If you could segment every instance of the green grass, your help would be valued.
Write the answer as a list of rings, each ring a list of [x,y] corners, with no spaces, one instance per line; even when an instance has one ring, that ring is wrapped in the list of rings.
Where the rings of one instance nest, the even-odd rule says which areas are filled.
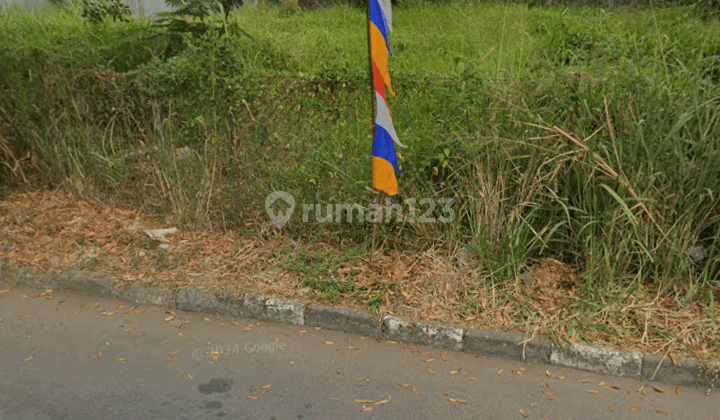
[[[391,49],[396,57],[390,61],[391,76],[397,73],[422,76],[458,74],[469,68],[475,68],[487,74],[515,70],[523,65],[529,42],[527,20],[529,15],[526,7],[517,5],[486,4],[481,6],[471,6],[458,2],[440,4],[412,3],[396,8],[394,15],[395,31],[390,34]],[[329,10],[322,10],[284,16],[280,9],[260,6],[251,8],[238,15],[238,23],[249,32],[270,40],[282,51],[293,57],[300,65],[303,72],[316,73],[322,70],[324,65],[340,62],[351,68],[365,69],[368,65],[367,32],[364,9],[340,6]]]
[[[682,288],[685,300],[712,303],[720,289],[720,167],[720,22],[699,20],[689,8],[637,9],[564,8],[530,9],[524,6],[463,2],[408,2],[395,9],[390,72],[397,95],[389,100],[400,139],[410,147],[399,152],[403,173],[399,198],[455,197],[456,222],[430,225],[397,222],[383,225],[377,235],[389,248],[416,249],[433,244],[469,244],[495,282],[514,281],[530,257],[552,256],[578,269],[582,276],[581,293],[596,302],[618,287],[634,294],[649,284],[665,289]],[[186,48],[164,62],[157,57],[165,45],[145,38],[148,23],[86,25],[76,8],[30,14],[11,9],[0,14],[0,157],[6,185],[59,186],[83,196],[114,200],[175,219],[177,223],[241,229],[263,209],[265,195],[276,188],[294,194],[298,206],[307,203],[369,203],[371,135],[364,10],[339,6],[327,10],[293,13],[262,5],[241,10],[231,17],[256,40],[238,36],[188,38]],[[367,247],[371,224],[305,224],[295,217],[283,230],[291,235],[341,236],[353,244]],[[313,286],[332,299],[351,290],[307,273]],[[310,270],[318,260],[333,260],[330,255],[302,256],[293,259],[293,270]],[[696,244],[706,246],[709,256],[700,266],[690,262],[684,252]],[[180,159],[176,151],[186,146],[194,153]],[[19,164],[14,163],[29,152],[37,158]]]
[[[316,241],[311,241],[299,249],[284,249],[288,257],[278,265],[301,275],[302,279],[302,286],[311,288],[317,291],[320,299],[330,301],[338,301],[341,295],[347,295],[358,289],[352,281],[341,279],[344,275],[339,275],[338,271],[346,264],[363,257],[367,253],[363,245],[353,247],[342,254],[338,255],[330,250],[320,251],[310,249]]]

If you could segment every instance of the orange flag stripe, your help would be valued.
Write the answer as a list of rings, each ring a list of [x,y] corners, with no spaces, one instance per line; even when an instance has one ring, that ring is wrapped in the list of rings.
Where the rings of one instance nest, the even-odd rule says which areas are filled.
[[[389,91],[392,95],[396,95],[392,89],[388,69],[388,52],[385,40],[380,30],[376,27],[374,23],[370,22],[370,32],[371,56],[374,63],[377,67]]]
[[[398,191],[398,183],[395,174],[395,170],[392,164],[384,159],[376,157],[372,157],[372,183],[374,188],[385,193],[389,196],[395,196]]]

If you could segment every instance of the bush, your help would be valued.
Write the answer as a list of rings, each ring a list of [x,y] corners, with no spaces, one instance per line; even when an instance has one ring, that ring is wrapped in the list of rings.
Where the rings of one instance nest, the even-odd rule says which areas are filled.
[[[126,22],[130,20],[131,12],[129,7],[120,0],[82,0],[82,16],[91,23],[98,24],[109,17],[114,21]]]

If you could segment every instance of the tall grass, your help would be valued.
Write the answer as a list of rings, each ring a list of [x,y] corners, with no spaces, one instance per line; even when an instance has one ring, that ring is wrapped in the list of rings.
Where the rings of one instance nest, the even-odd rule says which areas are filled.
[[[582,272],[582,292],[601,299],[605,288],[620,286],[632,291],[644,286],[682,289],[687,299],[706,298],[720,289],[718,239],[720,232],[720,122],[720,23],[697,19],[689,8],[603,10],[596,8],[529,9],[520,5],[455,2],[440,4],[421,2],[396,7],[391,74],[397,95],[389,100],[399,137],[410,147],[399,152],[402,171],[400,201],[406,198],[455,197],[457,218],[452,224],[419,225],[400,221],[383,225],[380,234],[390,247],[421,247],[431,243],[470,245],[495,281],[515,280],[530,257],[553,256]],[[371,135],[365,23],[362,9],[340,6],[326,10],[292,13],[262,5],[245,8],[231,17],[256,40],[233,36],[187,39],[188,47],[165,61],[156,57],[162,46],[150,43],[142,36],[147,23],[87,25],[74,8],[30,15],[16,10],[0,13],[0,144],[14,153],[2,155],[7,184],[64,186],[80,195],[110,198],[175,218],[178,222],[242,229],[262,211],[266,193],[280,188],[293,194],[300,205],[307,203],[370,203],[369,178]],[[307,224],[296,218],[284,230],[290,234],[342,234],[362,242],[369,238],[370,224]],[[685,251],[701,244],[709,255],[700,263],[691,262]]]

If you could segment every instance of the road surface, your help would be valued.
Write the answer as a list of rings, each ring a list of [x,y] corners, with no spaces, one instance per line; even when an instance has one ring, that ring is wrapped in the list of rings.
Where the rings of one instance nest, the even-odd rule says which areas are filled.
[[[57,294],[40,296],[41,292],[0,288],[0,420],[91,419],[240,419],[244,420],[389,419],[679,419],[720,419],[720,399],[717,392],[686,388],[657,384],[644,385],[639,380],[609,377],[570,370],[451,352],[444,354],[433,348],[416,349],[358,336],[306,327],[292,327],[208,314],[172,313],[160,308],[123,306],[117,302]]]

